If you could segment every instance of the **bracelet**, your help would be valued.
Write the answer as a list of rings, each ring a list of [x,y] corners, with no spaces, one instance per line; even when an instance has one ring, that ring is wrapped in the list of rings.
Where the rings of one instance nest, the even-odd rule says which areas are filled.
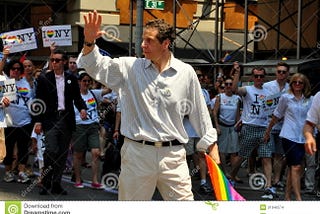
[[[114,130],[114,132],[119,132],[119,130]]]

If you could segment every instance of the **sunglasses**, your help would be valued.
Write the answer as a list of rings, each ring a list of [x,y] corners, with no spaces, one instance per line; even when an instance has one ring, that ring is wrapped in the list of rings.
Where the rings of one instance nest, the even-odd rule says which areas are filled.
[[[58,63],[62,61],[64,59],[54,58],[50,58],[51,63],[52,62],[54,62]]]
[[[254,78],[260,78],[258,77],[263,78],[266,76],[264,75],[254,75]]]
[[[17,70],[17,71],[21,70],[21,67],[13,67],[10,69],[14,71]]]
[[[288,72],[285,70],[277,70],[277,73],[280,74],[286,74]]]
[[[91,82],[91,80],[82,80],[82,82]]]
[[[232,86],[232,83],[230,83],[226,82],[225,85],[226,86]]]
[[[305,83],[301,81],[292,81],[292,84],[301,85],[303,85]]]

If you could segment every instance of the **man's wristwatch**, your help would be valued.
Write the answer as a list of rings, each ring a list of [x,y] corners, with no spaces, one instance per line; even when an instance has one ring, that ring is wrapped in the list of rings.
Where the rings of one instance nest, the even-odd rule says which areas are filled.
[[[91,46],[95,45],[95,41],[91,42],[88,42],[84,41],[84,45],[88,47],[93,47]]]

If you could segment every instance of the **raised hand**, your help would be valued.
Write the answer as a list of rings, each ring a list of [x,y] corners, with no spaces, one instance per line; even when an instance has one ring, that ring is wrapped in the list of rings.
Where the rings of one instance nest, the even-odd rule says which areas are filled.
[[[50,44],[50,52],[52,55],[57,48],[56,44],[54,43],[56,42],[54,42]]]
[[[84,28],[84,33],[85,41],[88,42],[94,42],[94,40],[100,37],[105,32],[100,30],[102,19],[101,15],[98,14],[96,10],[92,11],[94,12],[90,12],[86,15],[84,15],[84,19],[85,23]]]

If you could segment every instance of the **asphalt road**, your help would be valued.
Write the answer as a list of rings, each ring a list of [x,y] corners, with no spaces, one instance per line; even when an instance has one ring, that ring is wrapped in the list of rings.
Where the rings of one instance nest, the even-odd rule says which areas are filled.
[[[82,177],[84,181],[85,189],[77,189],[73,187],[73,182],[71,182],[71,174],[64,174],[62,185],[67,191],[69,195],[39,195],[39,190],[35,177],[29,184],[22,184],[14,182],[10,183],[3,182],[4,166],[0,164],[0,201],[11,200],[31,201],[38,200],[62,201],[66,200],[85,201],[117,201],[117,190],[115,189],[107,188],[103,190],[95,190],[90,188],[90,180],[91,168],[82,168]],[[261,185],[261,179],[259,180],[247,177],[247,172],[245,168],[240,168],[239,177],[245,182],[240,184],[236,184],[235,189],[248,201],[260,201],[263,194],[262,188],[259,189],[258,186]],[[199,185],[200,181],[197,176],[192,177],[193,189],[195,199],[200,201],[215,200],[214,194],[204,194],[199,191]],[[112,177],[107,178],[104,176],[103,183],[111,186],[115,184],[116,180]],[[277,190],[278,198],[273,200],[283,201],[283,190]],[[320,200],[315,196],[303,195],[303,200]],[[156,190],[152,200],[162,200],[160,195]],[[87,161],[91,157],[87,156]],[[35,175],[38,175],[35,169]]]

